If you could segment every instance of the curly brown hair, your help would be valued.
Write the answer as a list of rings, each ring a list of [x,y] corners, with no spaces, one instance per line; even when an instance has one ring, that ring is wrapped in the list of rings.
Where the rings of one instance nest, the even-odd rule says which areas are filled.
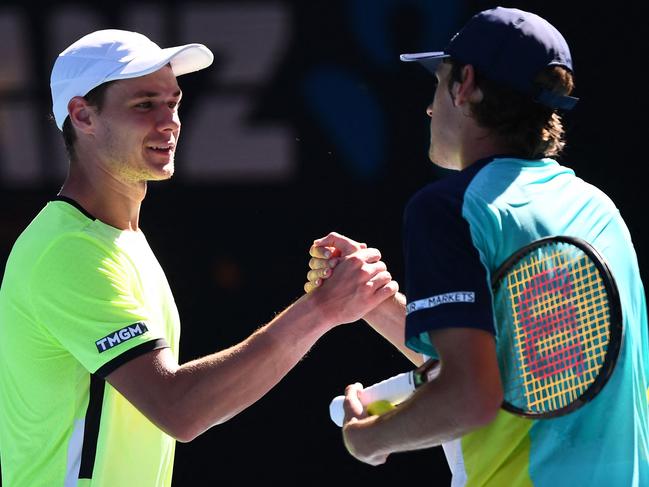
[[[556,110],[536,102],[528,95],[522,94],[502,84],[487,79],[476,70],[475,75],[477,84],[483,92],[483,99],[478,103],[471,104],[471,112],[479,125],[490,130],[493,134],[501,139],[517,156],[528,159],[536,159],[544,157],[557,157],[565,146],[565,133],[561,117]],[[535,84],[540,88],[544,88],[556,94],[567,95],[571,93],[574,87],[574,80],[571,72],[560,66],[550,66],[541,72],[535,79]],[[449,58],[446,62],[451,63],[451,75],[449,79],[449,92],[453,82],[461,82],[463,64]]]

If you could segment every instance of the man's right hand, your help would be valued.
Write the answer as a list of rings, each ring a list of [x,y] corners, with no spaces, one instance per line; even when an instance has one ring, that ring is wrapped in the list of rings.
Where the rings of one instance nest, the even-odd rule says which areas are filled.
[[[336,324],[352,322],[362,318],[368,312],[398,292],[398,283],[394,281],[381,260],[381,255],[379,251],[336,233],[331,233],[325,237],[315,241],[309,252],[312,257],[309,263],[310,270],[307,276],[308,281],[305,285],[305,292],[312,294],[322,312]],[[323,279],[329,279],[330,283],[314,292],[321,285]],[[332,270],[336,267],[335,276]]]

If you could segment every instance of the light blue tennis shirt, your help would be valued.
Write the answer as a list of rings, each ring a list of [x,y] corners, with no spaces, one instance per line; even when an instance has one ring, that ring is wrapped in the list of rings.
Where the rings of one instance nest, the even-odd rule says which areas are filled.
[[[428,337],[428,331],[451,327],[475,327],[495,334],[490,276],[514,251],[539,238],[554,235],[576,236],[592,244],[608,262],[620,292],[624,332],[618,362],[607,384],[594,399],[572,413],[552,419],[533,420],[516,416],[502,410],[492,423],[444,446],[453,476],[453,486],[636,487],[649,486],[649,355],[646,301],[635,252],[628,230],[616,207],[604,193],[575,176],[574,172],[551,159],[531,160],[497,157],[478,161],[466,169],[425,187],[413,197],[406,208],[404,227],[407,308],[406,341],[411,348],[431,356],[437,355]]]

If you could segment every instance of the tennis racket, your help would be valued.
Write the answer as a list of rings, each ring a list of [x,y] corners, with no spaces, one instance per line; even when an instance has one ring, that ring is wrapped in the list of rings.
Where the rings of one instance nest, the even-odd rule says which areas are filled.
[[[584,240],[572,237],[555,236],[541,239],[527,245],[509,257],[492,276],[492,286],[496,333],[496,349],[504,395],[503,409],[518,415],[540,419],[559,416],[573,411],[594,398],[605,385],[615,367],[623,335],[621,309],[617,287],[607,264],[599,252]]]

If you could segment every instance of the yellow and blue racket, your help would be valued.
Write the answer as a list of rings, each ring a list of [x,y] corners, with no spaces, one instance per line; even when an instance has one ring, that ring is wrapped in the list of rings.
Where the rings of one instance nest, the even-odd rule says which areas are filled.
[[[514,253],[492,275],[492,286],[496,333],[496,349],[504,395],[503,408],[518,415],[537,418],[547,418],[569,413],[594,398],[604,386],[613,371],[618,355],[623,334],[621,309],[617,287],[607,264],[601,255],[586,241],[573,237],[555,236],[537,240]],[[364,405],[386,398],[395,404],[404,400],[417,387],[438,374],[429,373],[439,367],[430,367],[437,361],[429,361],[417,370],[401,374],[370,387]],[[330,416],[338,425],[342,424],[342,396],[330,403]]]
[[[520,415],[539,418],[555,417],[574,410],[595,397],[610,377],[617,359],[622,338],[622,315],[617,288],[611,272],[603,257],[586,241],[572,237],[556,236],[538,240],[513,254],[493,275],[492,284],[496,322],[496,344],[500,371],[504,392],[504,409]]]

